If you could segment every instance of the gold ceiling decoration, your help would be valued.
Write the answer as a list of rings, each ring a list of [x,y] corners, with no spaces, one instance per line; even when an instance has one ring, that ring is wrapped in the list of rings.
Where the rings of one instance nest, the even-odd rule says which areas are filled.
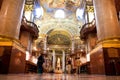
[[[59,49],[64,48],[68,50],[69,47],[71,47],[71,38],[74,36],[79,36],[80,25],[82,25],[82,23],[76,19],[75,13],[77,8],[78,8],[81,3],[82,0],[39,0],[40,4],[40,6],[42,6],[44,10],[44,16],[43,14],[42,19],[37,19],[36,18],[35,23],[40,26],[39,29],[39,35],[47,35],[47,44],[48,44],[47,46],[52,49],[56,48]],[[54,13],[55,13],[57,9],[61,9],[64,10],[65,13],[67,17],[63,18],[65,19],[60,19],[54,18]],[[44,36],[39,36],[40,39],[44,38]],[[63,47],[60,47],[61,46]]]
[[[46,0],[47,3],[49,7],[54,8],[60,8],[64,7],[64,4],[65,0]]]
[[[70,7],[69,8],[77,6],[77,8],[80,4],[80,0],[40,0],[40,2],[42,5],[47,4],[48,7],[51,8],[63,8],[68,7],[66,8]]]
[[[31,11],[35,8],[34,7],[33,5],[25,5],[25,9],[24,7],[25,11]]]
[[[94,12],[94,7],[92,6],[87,6],[86,9],[87,12]]]
[[[34,0],[26,0],[25,3],[25,9],[24,7],[25,11],[32,11],[34,8]]]
[[[25,3],[25,4],[30,5],[34,5],[34,1],[36,0],[26,0]]]
[[[65,7],[69,10],[74,10],[74,8],[76,8],[80,6],[80,0],[66,0],[66,2]]]

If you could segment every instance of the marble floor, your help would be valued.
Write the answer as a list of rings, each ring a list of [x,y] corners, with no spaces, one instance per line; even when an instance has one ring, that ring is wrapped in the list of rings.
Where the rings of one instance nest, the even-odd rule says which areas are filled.
[[[10,74],[4,75],[0,74],[0,80],[120,80],[120,76],[112,76],[98,75],[94,75],[80,74],[48,74],[45,73],[41,74]]]

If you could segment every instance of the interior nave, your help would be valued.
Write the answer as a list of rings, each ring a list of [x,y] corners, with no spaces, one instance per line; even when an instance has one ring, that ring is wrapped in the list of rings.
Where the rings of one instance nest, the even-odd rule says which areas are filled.
[[[97,78],[104,80],[110,79],[112,77],[106,75],[118,75],[118,77],[113,77],[117,80],[119,79],[120,71],[120,13],[120,0],[0,0],[0,57],[0,77],[3,80],[11,80],[17,77],[17,73],[20,79],[29,79],[29,77],[33,79],[39,79],[39,78],[47,80],[56,80],[60,77],[61,78],[57,80],[72,80],[75,76],[75,80],[84,79],[88,79],[92,80]],[[43,55],[44,60],[41,66],[43,74],[39,74],[38,64],[39,60],[38,59],[40,55]],[[6,73],[8,75],[2,75]]]

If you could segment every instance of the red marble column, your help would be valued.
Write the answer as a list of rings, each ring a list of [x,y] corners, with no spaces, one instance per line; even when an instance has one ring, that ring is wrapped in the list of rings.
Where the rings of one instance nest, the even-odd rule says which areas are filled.
[[[17,39],[19,39],[19,35],[20,31],[21,23],[23,12],[25,0],[3,0],[0,10],[0,63],[1,61],[0,68],[0,73],[4,74],[7,73],[24,73],[25,71],[25,57],[26,59],[25,48],[20,43]]]
[[[94,7],[95,11],[95,15],[97,30],[97,34],[99,42],[101,40],[103,40],[105,39],[118,37],[120,36],[120,27],[118,22],[117,15],[115,7],[115,3],[114,0],[93,0]]]
[[[118,22],[116,10],[115,6],[115,2],[114,1],[116,0],[93,0],[93,2],[95,10],[96,27],[97,29],[97,35],[99,43],[97,43],[97,46],[91,51],[90,52],[90,68],[91,74],[97,74],[114,75],[120,75],[120,70],[117,68],[120,67],[119,63],[120,51],[120,39],[119,41],[120,35],[120,27]]]
[[[13,38],[18,39],[19,35],[19,33],[21,22],[23,11],[25,0],[3,0],[0,12],[0,35],[2,35]]]

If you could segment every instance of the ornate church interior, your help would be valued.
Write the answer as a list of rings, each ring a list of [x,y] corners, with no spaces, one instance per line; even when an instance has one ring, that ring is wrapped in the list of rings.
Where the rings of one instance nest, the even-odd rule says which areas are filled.
[[[1,21],[0,28],[0,78],[3,80],[13,80],[17,75],[20,79],[25,79],[19,76],[23,76],[22,74],[28,74],[23,77],[31,78],[33,76],[34,76],[33,80],[40,78],[44,80],[73,80],[73,75],[76,80],[83,79],[86,77],[87,79],[94,80],[98,79],[101,80],[106,80],[110,78],[105,76],[116,76],[112,79],[120,80],[119,74],[120,75],[120,0],[0,0],[0,23]],[[43,74],[38,73],[38,58],[42,53],[44,58],[43,69]],[[3,76],[2,74],[8,74]],[[42,75],[42,77],[38,76]],[[98,75],[97,77],[94,75]],[[4,77],[8,76],[8,78]],[[26,76],[28,75],[31,77]]]

